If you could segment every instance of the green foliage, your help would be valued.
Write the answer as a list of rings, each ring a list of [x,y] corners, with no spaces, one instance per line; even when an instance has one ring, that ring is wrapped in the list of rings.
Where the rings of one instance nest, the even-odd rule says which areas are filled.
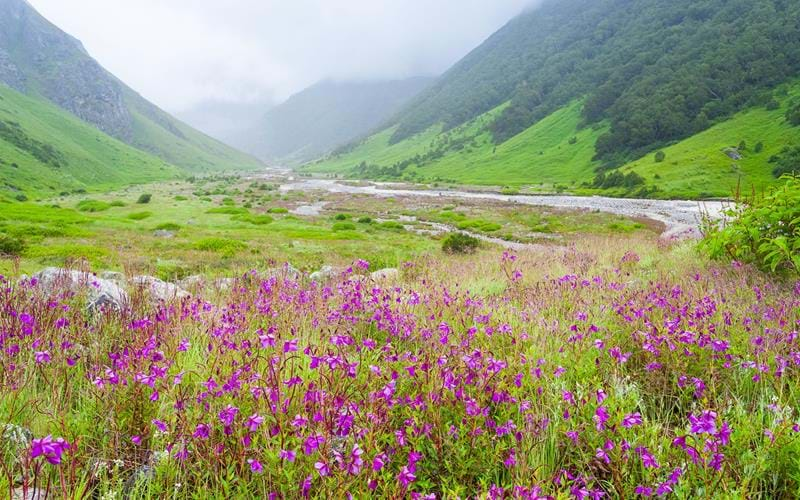
[[[770,158],[770,163],[776,164],[773,170],[773,175],[779,178],[787,174],[800,174],[800,146],[794,146],[792,147],[786,147],[777,155]]]
[[[351,231],[356,230],[356,225],[350,222],[337,222],[332,225],[332,229],[335,231]]]
[[[793,126],[800,126],[800,103],[793,103],[787,111],[785,115],[786,120]]]
[[[656,163],[662,163],[666,158],[666,153],[665,155],[664,151],[659,151],[655,153],[654,159]]]
[[[405,231],[404,225],[396,221],[386,221],[378,225],[382,229],[392,231],[401,232]]]
[[[727,258],[745,262],[752,262],[764,270],[800,274],[800,177],[788,177],[782,187],[772,190],[764,197],[745,204],[740,208],[729,211],[728,215],[731,219],[721,227],[712,224],[708,225],[706,237],[702,245],[712,258]]]
[[[630,189],[642,185],[646,182],[643,177],[635,172],[629,172],[625,174],[617,170],[609,173],[602,172],[597,175],[593,182],[593,187],[607,189],[620,187]]]
[[[188,197],[182,195],[178,195],[174,197],[175,202],[176,201],[187,201],[188,199]]]
[[[216,214],[239,215],[243,215],[249,213],[248,209],[241,207],[216,207],[206,211],[207,214]]]
[[[230,219],[235,221],[244,222],[255,225],[267,225],[273,223],[274,219],[268,215],[263,215],[251,214],[247,213],[245,214],[240,214],[233,217]]]
[[[288,209],[283,207],[273,207],[268,210],[268,213],[275,214],[284,214],[288,213]]]
[[[141,194],[137,200],[136,204],[149,204],[152,199],[152,194],[144,193],[145,194]]]
[[[126,206],[125,203],[119,200],[115,200],[109,203],[109,205],[112,207],[122,207]]]
[[[339,221],[344,221],[349,219],[351,217],[347,214],[339,213],[334,216],[334,220]]]
[[[92,213],[96,212],[100,212],[108,210],[112,206],[110,203],[103,201],[87,199],[79,202],[76,207],[79,211]]]
[[[466,220],[458,224],[458,228],[462,230],[476,230],[482,232],[494,232],[499,231],[503,226],[497,223],[484,220],[476,219],[478,220]]]
[[[22,254],[26,247],[25,242],[21,239],[6,235],[0,233],[0,255],[11,256],[18,256]]]
[[[197,250],[212,252],[220,254],[223,256],[230,257],[234,255],[238,252],[247,248],[247,245],[243,242],[234,239],[214,237],[202,239],[196,242],[194,246]]]
[[[0,120],[0,139],[5,141],[28,153],[42,163],[48,165],[53,168],[59,169],[65,164],[65,159],[63,154],[50,144],[38,140],[31,137],[21,128],[20,124],[14,121],[8,121]]]
[[[136,221],[140,221],[149,218],[153,215],[153,213],[148,211],[141,211],[143,212],[138,212],[132,213],[127,216],[128,219]]]
[[[442,249],[445,253],[452,254],[470,254],[475,252],[479,246],[480,243],[478,239],[472,236],[459,232],[455,232],[446,236],[442,244]]]
[[[24,193],[20,193],[15,195],[15,200],[20,202],[24,202],[28,201],[28,197]]]
[[[360,217],[357,221],[358,223],[365,224],[370,224],[374,221],[373,220],[371,217],[365,216],[364,217]]]
[[[759,141],[760,142],[757,142],[754,148],[754,152],[758,154],[759,153],[763,152],[764,148],[764,146],[763,142]]]
[[[166,222],[168,223],[162,223],[156,226],[154,229],[155,230],[171,231],[175,232],[181,230],[182,226],[176,223]]]

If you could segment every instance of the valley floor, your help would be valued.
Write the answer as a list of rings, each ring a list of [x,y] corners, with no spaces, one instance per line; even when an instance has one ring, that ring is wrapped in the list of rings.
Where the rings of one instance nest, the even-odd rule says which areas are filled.
[[[281,190],[279,180],[216,177],[97,195],[90,201],[69,196],[47,204],[8,204],[2,212],[2,240],[26,240],[16,259],[3,260],[0,293],[0,462],[0,490],[13,497],[52,496],[112,498],[376,497],[447,498],[481,495],[493,498],[582,497],[794,497],[800,492],[799,375],[800,284],[767,277],[749,266],[711,263],[689,242],[660,237],[665,224],[594,211],[538,207],[487,200]],[[489,240],[473,255],[451,255],[441,252],[442,232],[459,229]],[[72,267],[76,272],[52,270],[37,274],[45,266]],[[148,204],[135,203],[143,193],[153,195]]]

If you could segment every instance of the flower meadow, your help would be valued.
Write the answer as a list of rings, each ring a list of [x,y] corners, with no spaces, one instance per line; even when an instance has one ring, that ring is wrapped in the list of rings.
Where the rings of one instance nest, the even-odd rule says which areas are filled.
[[[707,263],[687,249],[640,243],[636,249],[596,246],[590,251],[528,251],[515,254],[484,251],[477,255],[407,263],[396,281],[367,279],[370,264],[359,260],[327,282],[254,271],[243,274],[232,289],[166,303],[135,294],[123,310],[88,311],[84,293],[44,288],[34,280],[3,278],[0,293],[0,416],[3,494],[109,498],[518,498],[795,497],[800,491],[800,339],[800,283],[777,282],[746,266]],[[468,287],[477,279],[492,281],[492,287]]]

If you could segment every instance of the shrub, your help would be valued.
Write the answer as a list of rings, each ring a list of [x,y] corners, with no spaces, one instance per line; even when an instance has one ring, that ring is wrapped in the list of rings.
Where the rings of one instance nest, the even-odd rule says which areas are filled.
[[[774,189],[762,198],[754,200],[728,212],[730,220],[722,226],[707,224],[705,238],[702,245],[712,258],[724,258],[753,263],[762,269],[774,272],[788,272],[800,275],[800,177],[789,177],[782,187]]]
[[[137,201],[137,204],[147,204],[151,202],[152,196],[151,194],[144,194],[140,195]]]
[[[370,217],[364,216],[366,217],[360,217],[357,221],[358,223],[365,224],[371,224],[373,221],[374,220]]]
[[[116,201],[112,201],[110,204],[111,207],[124,207],[125,205],[125,203],[119,200],[114,200]]]
[[[449,234],[444,240],[442,245],[442,249],[445,253],[452,254],[470,254],[475,252],[479,246],[480,243],[478,239],[472,236],[458,232]]]
[[[0,235],[0,255],[13,256],[20,256],[26,247],[25,242],[21,239],[5,235]]]
[[[759,141],[760,142],[757,142],[754,148],[754,152],[756,153],[760,153],[763,151],[764,147],[764,146],[763,142]]]
[[[341,214],[337,214],[334,218],[334,220],[339,221],[344,221],[349,219],[350,217],[349,215],[340,213]]]
[[[94,213],[108,210],[111,206],[111,204],[103,201],[93,200],[83,200],[77,204],[76,208],[80,211]]]
[[[172,231],[178,231],[183,227],[180,225],[175,223],[167,222],[169,223],[163,223],[158,225],[153,229],[155,230]]]
[[[152,216],[152,212],[143,211],[145,212],[140,212],[132,213],[127,216],[128,219],[136,221],[140,221],[148,218]]]
[[[24,202],[28,201],[28,197],[24,194],[22,193],[15,195],[15,199],[20,202]]]
[[[791,106],[787,111],[785,115],[785,119],[793,126],[800,126],[800,103]]]
[[[334,224],[333,223],[332,229],[335,231],[349,231],[356,230],[356,226],[352,223],[348,222],[338,222]]]
[[[382,229],[400,232],[405,231],[405,227],[401,223],[394,221],[388,221],[381,223],[379,227]]]
[[[231,218],[236,221],[249,223],[255,225],[266,225],[270,224],[275,221],[273,218],[267,215],[257,215],[248,213],[248,214],[237,215]]]
[[[658,163],[665,161],[666,157],[666,155],[664,151],[657,151],[655,155],[655,162]]]
[[[785,147],[778,155],[770,156],[769,163],[777,164],[773,170],[773,175],[778,178],[787,174],[796,174],[800,173],[800,146],[795,146],[793,147]]]
[[[197,250],[213,252],[229,257],[241,250],[247,248],[247,245],[241,241],[224,238],[211,237],[200,240],[194,244]]]
[[[213,208],[206,211],[207,214],[216,214],[239,215],[247,214],[250,212],[246,208],[238,207],[216,207],[218,208]]]
[[[467,220],[462,222],[458,224],[458,228],[464,230],[471,229],[483,232],[495,232],[501,229],[502,225],[493,222],[477,219],[479,220]]]
[[[175,202],[176,201],[186,201],[189,199],[185,196],[181,195],[178,195],[174,197]]]
[[[268,213],[275,214],[284,214],[288,213],[288,209],[287,209],[283,207],[273,207],[268,210]]]

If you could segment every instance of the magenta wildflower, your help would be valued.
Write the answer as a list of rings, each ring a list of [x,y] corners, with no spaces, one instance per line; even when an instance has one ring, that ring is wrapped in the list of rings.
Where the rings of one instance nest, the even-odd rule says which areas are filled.
[[[279,453],[279,457],[280,459],[285,460],[291,463],[295,461],[296,457],[296,453],[294,451],[290,450],[285,450],[281,449]]]
[[[693,434],[714,434],[717,432],[716,421],[717,416],[715,412],[710,410],[706,410],[699,415],[689,414],[690,429]]]
[[[36,351],[34,354],[34,358],[36,363],[39,364],[46,364],[50,362],[51,360],[51,356],[49,352],[47,351]]]
[[[255,432],[258,428],[264,421],[264,417],[254,414],[249,417],[247,421],[247,427],[250,432]]]
[[[259,473],[263,472],[263,465],[256,459],[248,459],[247,462],[250,466],[251,471],[255,473]]]
[[[624,417],[622,422],[622,426],[626,428],[631,428],[635,426],[642,425],[643,421],[641,414],[637,412],[638,413],[633,413],[629,414]]]
[[[49,464],[57,465],[61,463],[63,453],[70,448],[69,443],[62,438],[53,439],[51,435],[46,436],[46,437],[38,439],[33,439],[31,442],[31,458],[36,458],[43,455]]]
[[[330,470],[328,465],[324,462],[315,462],[314,466],[317,471],[321,477],[325,477],[329,475],[330,474]]]
[[[416,480],[415,474],[411,472],[407,466],[403,466],[398,476],[398,480],[401,485],[405,490],[410,484]]]

